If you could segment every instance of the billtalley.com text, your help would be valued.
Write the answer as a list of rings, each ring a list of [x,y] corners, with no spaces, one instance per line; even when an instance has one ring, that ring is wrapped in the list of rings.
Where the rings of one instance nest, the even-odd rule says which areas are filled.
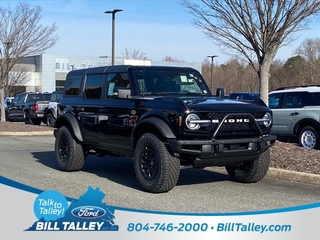
[[[290,232],[291,230],[291,225],[287,224],[288,225],[280,225],[272,224],[268,225],[264,224],[248,223],[218,223],[217,226],[216,231],[219,232],[256,232],[260,233],[269,232]]]

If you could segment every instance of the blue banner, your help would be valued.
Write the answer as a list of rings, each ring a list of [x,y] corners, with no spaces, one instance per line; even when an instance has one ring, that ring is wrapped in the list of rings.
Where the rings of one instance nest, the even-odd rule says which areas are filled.
[[[151,237],[153,240],[166,238],[171,239],[209,239],[230,239],[234,238],[241,239],[314,239],[318,234],[318,230],[320,210],[320,202],[302,206],[273,210],[253,212],[213,214],[168,213],[127,209],[107,205],[104,201],[108,196],[99,189],[90,187],[77,199],[70,199],[54,189],[43,191],[29,187],[0,176],[1,201],[4,213],[1,219],[1,230],[4,236],[10,236],[10,239],[20,239],[30,237],[34,239],[42,239],[47,236],[52,238],[67,239],[71,237],[83,238],[94,237],[103,237],[109,239],[143,239]]]

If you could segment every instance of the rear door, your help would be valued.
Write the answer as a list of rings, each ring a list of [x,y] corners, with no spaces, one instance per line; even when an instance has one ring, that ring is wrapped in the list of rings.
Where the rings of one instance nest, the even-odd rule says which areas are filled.
[[[104,94],[104,90],[103,86],[104,82],[105,74],[101,73],[92,73],[86,75],[84,83],[84,89],[82,99],[77,105],[78,117],[83,128],[84,134],[84,141],[88,144],[94,145],[98,145],[98,129],[99,125],[98,118],[100,108],[102,108],[101,102],[101,98]]]
[[[281,135],[294,135],[294,128],[297,123],[301,120],[309,117],[309,112],[308,108],[311,106],[315,106],[316,102],[315,101],[308,92],[288,92],[285,96],[282,107],[281,109],[276,110],[276,119],[275,119],[277,126],[277,133]]]

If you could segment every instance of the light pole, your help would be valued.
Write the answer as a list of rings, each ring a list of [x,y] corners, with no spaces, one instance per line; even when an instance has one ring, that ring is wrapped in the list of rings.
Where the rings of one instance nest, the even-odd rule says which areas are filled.
[[[213,86],[212,88],[213,84],[213,60],[215,57],[219,57],[216,55],[210,55],[206,57],[211,58],[211,84],[210,89],[211,87],[211,93],[213,90]]]
[[[105,13],[110,14],[112,14],[112,65],[114,65],[114,59],[115,43],[115,14],[118,12],[124,11],[121,9],[113,9],[115,10],[110,10],[105,12]]]

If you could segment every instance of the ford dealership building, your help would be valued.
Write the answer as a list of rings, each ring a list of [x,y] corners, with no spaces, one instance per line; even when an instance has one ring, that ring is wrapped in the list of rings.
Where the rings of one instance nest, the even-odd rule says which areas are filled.
[[[66,75],[70,71],[74,69],[80,69],[101,66],[107,66],[111,65],[111,57],[82,57],[62,56],[42,54],[43,55],[32,56],[21,59],[20,64],[27,65],[29,70],[28,79],[19,89],[24,89],[24,91],[47,92],[51,92],[56,90],[63,89]],[[191,67],[201,72],[201,63],[172,62],[145,60],[136,60],[120,58],[115,58],[115,65],[149,65],[176,66]],[[12,93],[12,95],[16,94],[17,93]]]

